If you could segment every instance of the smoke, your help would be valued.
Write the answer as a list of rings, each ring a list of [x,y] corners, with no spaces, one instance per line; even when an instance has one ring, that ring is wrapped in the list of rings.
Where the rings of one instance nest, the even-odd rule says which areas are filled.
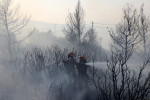
[[[50,75],[44,71],[39,72],[35,74],[33,73],[35,72],[30,73],[28,70],[26,73],[23,73],[21,68],[15,68],[17,67],[12,65],[14,64],[1,64],[0,67],[0,100],[57,100],[62,98],[62,100],[71,100],[69,99],[76,100],[85,100],[80,98],[84,98],[86,94],[86,89],[75,90],[75,85],[69,78],[69,77],[64,71],[60,70],[52,70],[56,72],[51,74],[53,74],[54,75]]]
[[[27,47],[31,48],[31,47],[35,46],[33,47],[45,48],[49,47],[54,44],[55,44],[62,48],[67,48],[72,47],[71,43],[70,43],[65,39],[67,38],[62,37],[58,37],[53,34],[57,34],[55,33],[54,33],[50,30],[46,32],[39,32],[39,30],[35,30],[33,34],[28,38],[24,41],[24,43],[26,46]]]
[[[55,65],[40,71],[34,72],[34,70],[30,70],[36,66],[31,65],[26,67],[32,68],[30,69],[27,68],[24,72],[24,68],[25,63],[23,63],[23,59],[20,60],[17,60],[12,63],[7,60],[9,62],[0,62],[0,100],[60,100],[58,99],[67,100],[94,100],[97,98],[96,91],[94,86],[90,86],[89,88],[85,88],[81,89],[76,87],[79,82],[77,81],[74,83],[70,78],[63,68],[63,67],[62,63],[59,64],[58,69],[57,69]],[[100,70],[104,70],[104,71],[108,69],[107,64],[107,62],[90,62],[86,64],[92,68],[93,68],[93,64],[95,69]],[[142,65],[142,61],[133,60],[127,63],[130,69],[133,70],[138,73],[141,65]],[[146,75],[149,69],[148,66],[145,70],[144,68],[144,74]],[[30,63],[29,61],[28,64]]]
[[[138,57],[137,59],[137,56],[133,56],[136,58],[133,58],[127,62],[127,66],[129,67],[129,70],[134,71],[135,71],[136,74],[138,74],[140,70],[144,63],[143,60],[142,60]],[[108,70],[107,62],[96,62],[92,63],[94,62],[90,62],[85,64],[89,65],[92,69],[94,64],[94,68],[98,70],[103,70],[104,71]],[[146,77],[149,72],[149,68],[150,70],[149,64],[144,68],[143,73]]]
[[[36,83],[36,84],[34,83],[30,80],[24,76],[23,78],[21,73],[20,75],[20,72],[15,70],[16,69],[12,66],[6,66],[0,65],[0,88],[1,86],[0,91],[0,99],[3,100],[46,100],[47,88],[49,85],[47,81],[45,80],[44,79],[42,83]]]
[[[92,63],[94,62],[85,63],[91,67],[95,66],[94,67],[94,68],[99,69],[107,69],[107,62],[96,62]]]

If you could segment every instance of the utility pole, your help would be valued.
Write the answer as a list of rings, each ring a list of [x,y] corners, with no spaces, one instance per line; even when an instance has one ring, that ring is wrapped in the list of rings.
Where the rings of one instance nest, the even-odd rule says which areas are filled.
[[[92,20],[92,33],[94,32],[94,28],[93,30],[94,24]]]
[[[92,31],[93,29],[93,24],[94,24],[92,20]]]

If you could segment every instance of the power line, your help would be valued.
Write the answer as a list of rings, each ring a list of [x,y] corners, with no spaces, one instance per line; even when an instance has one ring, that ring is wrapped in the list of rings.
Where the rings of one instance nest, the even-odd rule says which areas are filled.
[[[96,24],[107,25],[117,25],[115,24],[110,24],[106,23],[108,24],[102,23],[93,23]]]
[[[108,27],[98,26],[94,26],[94,27],[105,28],[110,28]]]

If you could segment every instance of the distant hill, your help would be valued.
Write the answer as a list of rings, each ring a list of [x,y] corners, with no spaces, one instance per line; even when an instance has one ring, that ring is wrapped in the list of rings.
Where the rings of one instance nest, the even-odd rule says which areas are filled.
[[[44,32],[51,31],[55,36],[60,37],[64,36],[62,30],[63,29],[65,25],[63,24],[55,24],[46,22],[36,21],[30,21],[29,26],[34,27],[40,32]]]
[[[52,34],[57,37],[64,37],[64,33],[62,31],[65,26],[65,24],[55,24],[46,22],[36,21],[30,21],[29,25],[30,27],[34,27],[41,33],[51,31]],[[103,27],[99,26],[101,27],[94,26],[95,31],[96,30],[98,37],[97,36],[98,42],[99,40],[101,44],[105,49],[109,49],[110,44],[111,40],[110,42],[110,37],[108,31],[109,31],[108,28],[106,28],[102,26]],[[87,24],[85,26],[86,31],[87,30],[92,27],[90,26],[92,25]]]

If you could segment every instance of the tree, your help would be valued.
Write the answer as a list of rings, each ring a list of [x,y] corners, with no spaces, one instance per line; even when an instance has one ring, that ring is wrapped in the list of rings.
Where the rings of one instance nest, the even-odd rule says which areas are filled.
[[[119,24],[115,35],[113,31],[110,31],[110,34],[115,46],[115,50],[113,46],[113,48],[111,51],[111,56],[108,60],[107,62],[108,70],[109,73],[108,78],[110,75],[110,82],[112,89],[112,94],[115,100],[143,100],[148,99],[150,91],[149,89],[150,85],[150,74],[146,75],[144,75],[144,70],[148,70],[145,68],[148,67],[148,64],[150,60],[149,56],[148,59],[144,59],[144,61],[142,65],[140,65],[139,69],[139,73],[134,70],[130,68],[129,63],[127,63],[133,54],[133,53],[135,50],[136,45],[138,45],[141,41],[141,37],[140,33],[141,29],[139,29],[140,25],[139,20],[140,22],[140,17],[135,8],[134,10],[131,5],[130,7],[128,4],[127,8],[123,9],[124,13],[124,17],[122,23]],[[143,32],[147,31],[146,30],[144,27]],[[138,70],[138,67],[137,66],[133,66],[136,67]]]
[[[81,44],[80,50],[84,52],[88,58],[89,61],[92,61],[94,57],[94,60],[99,61],[105,60],[104,59],[103,55],[105,55],[105,51],[97,41],[97,34],[95,30],[95,29],[92,28],[94,27],[91,28],[87,31]],[[97,56],[98,55],[100,56]]]
[[[140,21],[139,26],[140,30],[140,34],[142,38],[144,50],[144,53],[146,53],[146,50],[147,46],[146,48],[148,34],[150,27],[150,19],[149,21],[148,17],[145,16],[144,11],[144,7],[143,9],[144,5],[142,5],[140,11],[140,16],[139,14],[140,18]]]
[[[89,29],[86,33],[84,37],[85,37],[84,40],[84,42],[86,42],[90,45],[94,45],[98,42],[96,41],[97,33],[95,32],[95,28],[94,30],[93,27]]]
[[[18,41],[17,40],[16,38],[22,34],[23,34],[22,30],[25,28],[30,20],[30,17],[26,16],[23,16],[23,15],[19,13],[20,6],[19,5],[15,7],[13,7],[13,1],[11,0],[2,0],[0,4],[0,20],[2,24],[4,31],[7,35],[8,45],[8,51],[11,58],[13,53],[12,51],[12,47],[13,49],[12,44],[23,42],[22,41],[24,40],[32,34],[34,30],[33,29],[30,33],[24,34],[24,35],[22,39]]]
[[[127,8],[124,8],[123,11],[123,18],[122,23],[118,24],[116,33],[112,32],[114,31],[109,31],[110,33],[110,35],[115,45],[116,45],[121,49],[116,48],[121,52],[124,52],[122,56],[124,56],[125,59],[123,60],[125,61],[130,57],[135,49],[136,45],[137,44],[141,41],[139,31],[139,17],[137,13],[137,10],[136,9],[132,9],[134,8],[130,5],[127,5]]]
[[[115,100],[147,100],[149,98],[150,92],[150,75],[149,73],[144,75],[145,72],[143,71],[147,70],[149,61],[150,61],[150,58],[146,59],[145,60],[140,66],[135,66],[135,65],[132,67],[137,67],[135,68],[140,70],[138,72],[134,69],[131,69],[131,66],[126,62],[130,59],[127,59],[127,61],[124,61],[124,57],[120,57],[120,53],[111,51],[113,52],[110,58],[107,63],[109,75],[106,77],[108,81],[109,77],[110,79],[110,84],[112,88],[112,92],[111,92]],[[108,97],[110,96],[108,95],[107,95]]]
[[[95,56],[98,52],[99,53],[103,54],[105,52],[101,52],[102,50],[101,46],[97,44],[96,37],[97,35],[94,28],[93,27],[93,21],[92,23],[92,27],[87,30],[89,31],[85,32],[84,12],[84,11],[82,7],[81,6],[80,0],[79,0],[75,9],[75,12],[73,13],[69,13],[67,20],[67,24],[63,31],[64,32],[66,37],[69,41],[70,42],[72,43],[75,48],[79,49],[79,50],[81,54],[85,54],[88,55],[88,58]]]
[[[84,12],[81,6],[81,4],[79,0],[75,9],[75,12],[73,13],[69,13],[66,27],[64,28],[64,32],[66,36],[71,43],[76,44],[80,46],[81,43],[84,37]]]

